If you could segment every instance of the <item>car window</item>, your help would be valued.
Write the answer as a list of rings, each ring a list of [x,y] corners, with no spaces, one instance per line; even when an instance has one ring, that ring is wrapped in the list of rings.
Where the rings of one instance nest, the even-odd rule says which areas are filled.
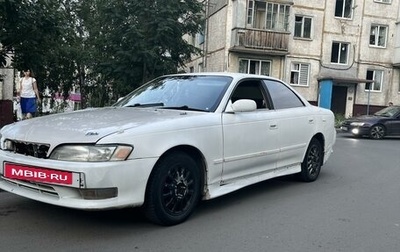
[[[393,116],[398,114],[399,112],[400,114],[400,108],[395,106],[390,106],[388,107],[387,107],[375,113],[374,115],[378,116],[389,117],[393,117]]]
[[[214,112],[222,97],[233,78],[222,76],[192,76],[184,75],[182,76],[170,76],[159,78],[142,86],[129,94],[113,106],[134,107],[141,107],[156,106],[161,108],[176,109],[184,109]]]
[[[303,107],[305,105],[304,104],[301,100],[292,90],[282,83],[277,81],[271,80],[264,80],[264,81],[266,85],[272,101],[274,109],[282,109],[299,107]]]
[[[263,109],[268,108],[262,86],[261,82],[256,80],[245,80],[247,81],[242,81],[235,89],[231,97],[231,101],[234,102],[240,99],[250,99],[255,101],[257,106],[257,109]]]

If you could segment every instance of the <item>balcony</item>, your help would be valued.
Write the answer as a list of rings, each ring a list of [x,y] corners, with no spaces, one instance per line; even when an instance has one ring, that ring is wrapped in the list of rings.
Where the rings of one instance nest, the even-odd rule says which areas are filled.
[[[256,29],[234,28],[232,31],[232,46],[229,50],[233,52],[252,53],[259,53],[269,55],[284,55],[288,54],[288,45],[290,33],[288,32],[284,32],[265,30]]]

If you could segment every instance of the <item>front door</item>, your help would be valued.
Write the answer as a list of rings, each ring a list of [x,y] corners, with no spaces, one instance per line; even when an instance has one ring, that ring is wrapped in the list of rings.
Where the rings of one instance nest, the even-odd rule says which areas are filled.
[[[277,160],[279,153],[278,137],[279,131],[277,123],[277,114],[274,110],[269,110],[266,100],[266,95],[261,82],[257,80],[249,80],[241,83],[237,86],[231,97],[232,102],[243,99],[250,99],[255,101],[257,105],[257,109],[253,111],[230,113],[223,113],[222,117],[223,129],[224,166],[223,170],[222,179],[225,183],[229,183],[235,180],[260,174],[276,168]]]

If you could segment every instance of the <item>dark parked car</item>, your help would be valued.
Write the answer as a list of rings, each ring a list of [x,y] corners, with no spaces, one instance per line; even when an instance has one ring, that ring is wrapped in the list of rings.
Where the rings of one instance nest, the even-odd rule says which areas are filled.
[[[367,115],[351,118],[346,120],[342,123],[341,128],[343,131],[348,132],[356,136],[368,136],[373,139],[381,139],[386,136],[400,136],[400,106],[389,106],[377,112],[373,115]]]

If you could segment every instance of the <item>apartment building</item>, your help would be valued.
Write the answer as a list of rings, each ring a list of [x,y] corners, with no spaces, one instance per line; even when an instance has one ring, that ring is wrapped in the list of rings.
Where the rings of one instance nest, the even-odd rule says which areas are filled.
[[[188,41],[203,50],[203,55],[192,59],[187,65],[186,72],[218,71],[241,72],[268,75],[279,78],[290,84],[313,104],[331,109],[335,113],[350,116],[371,113],[385,106],[390,102],[400,105],[400,36],[399,1],[391,0],[210,0],[205,1],[206,19],[203,34],[199,34],[194,37],[187,37]]]

